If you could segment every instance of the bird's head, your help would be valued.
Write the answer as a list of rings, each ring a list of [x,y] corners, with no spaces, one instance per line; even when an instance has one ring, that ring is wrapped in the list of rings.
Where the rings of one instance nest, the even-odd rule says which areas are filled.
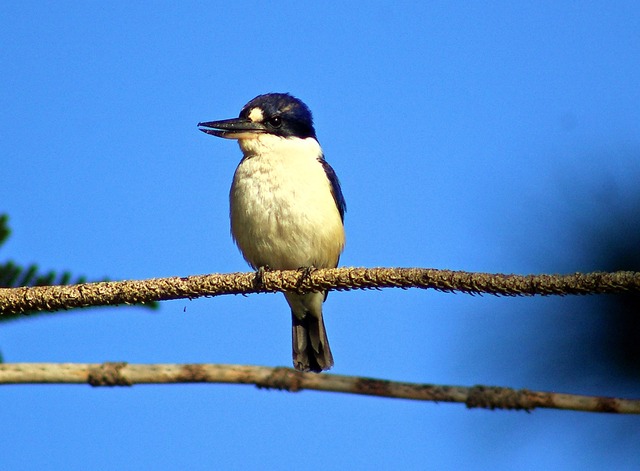
[[[271,93],[257,96],[245,105],[237,118],[199,123],[198,126],[201,131],[218,137],[241,140],[256,139],[265,134],[287,138],[316,138],[312,115],[308,107],[300,100],[286,93]]]

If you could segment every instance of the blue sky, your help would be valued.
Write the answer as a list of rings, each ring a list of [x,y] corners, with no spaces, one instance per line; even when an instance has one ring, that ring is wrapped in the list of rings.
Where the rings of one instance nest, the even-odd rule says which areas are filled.
[[[1,211],[9,213],[13,236],[2,249],[2,259],[39,263],[43,269],[66,269],[95,278],[130,279],[248,270],[229,235],[228,189],[241,153],[236,145],[198,132],[197,122],[235,117],[248,100],[264,92],[290,92],[309,104],[326,157],[339,175],[347,202],[347,246],[340,263],[345,266],[411,266],[512,273],[574,272],[601,269],[586,249],[585,233],[613,212],[624,214],[637,198],[640,164],[640,7],[636,2],[555,2],[373,2],[345,4],[208,2],[5,2],[0,5],[0,99]],[[460,406],[305,392],[294,395],[242,386],[172,385],[105,390],[79,386],[7,386],[0,388],[0,418],[6,438],[0,444],[2,469],[175,469],[467,469],[639,469],[638,418],[540,410],[531,414],[464,409]],[[511,299],[396,290],[330,294],[324,310],[336,365],[332,372],[409,381],[462,385],[484,384],[579,393],[638,396],[638,391],[589,374],[563,375],[563,359],[546,357],[551,341],[579,350],[586,298]],[[135,308],[105,308],[0,325],[0,347],[6,362],[193,362],[290,366],[290,317],[281,294],[166,302],[157,313]]]

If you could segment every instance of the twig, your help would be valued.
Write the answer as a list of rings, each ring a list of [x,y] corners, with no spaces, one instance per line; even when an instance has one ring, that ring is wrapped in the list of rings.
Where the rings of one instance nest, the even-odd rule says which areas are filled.
[[[89,384],[93,386],[130,386],[138,384],[195,383],[253,384],[261,388],[298,392],[305,389],[312,390],[437,402],[463,403],[469,408],[503,409],[531,411],[537,407],[592,412],[601,412],[625,414],[640,414],[640,400],[521,390],[501,387],[478,386],[468,387],[410,383],[341,375],[304,373],[288,368],[274,368],[254,366],[210,364],[131,364],[117,362],[98,364],[51,363],[14,363],[0,364],[0,384]]]

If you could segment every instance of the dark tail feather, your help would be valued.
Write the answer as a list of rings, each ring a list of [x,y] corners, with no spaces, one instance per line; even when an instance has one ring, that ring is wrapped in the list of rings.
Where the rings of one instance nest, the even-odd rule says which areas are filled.
[[[334,363],[327,336],[322,316],[317,317],[308,312],[301,320],[292,313],[293,362],[295,369],[302,371],[312,371],[318,373],[324,370],[330,369]]]

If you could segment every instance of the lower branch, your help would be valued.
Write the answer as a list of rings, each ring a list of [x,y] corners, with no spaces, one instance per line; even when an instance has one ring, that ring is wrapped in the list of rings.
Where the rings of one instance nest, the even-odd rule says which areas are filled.
[[[439,402],[463,403],[469,408],[506,409],[530,411],[539,407],[556,409],[627,414],[640,414],[640,400],[521,390],[501,387],[478,386],[468,387],[410,383],[341,375],[302,373],[289,368],[274,368],[254,366],[207,364],[128,364],[123,361],[99,364],[49,363],[12,363],[0,364],[0,384],[88,384],[94,386],[131,386],[136,384],[187,383],[200,383],[253,384],[260,388],[285,390],[291,392],[298,392],[304,389],[394,398]]]

